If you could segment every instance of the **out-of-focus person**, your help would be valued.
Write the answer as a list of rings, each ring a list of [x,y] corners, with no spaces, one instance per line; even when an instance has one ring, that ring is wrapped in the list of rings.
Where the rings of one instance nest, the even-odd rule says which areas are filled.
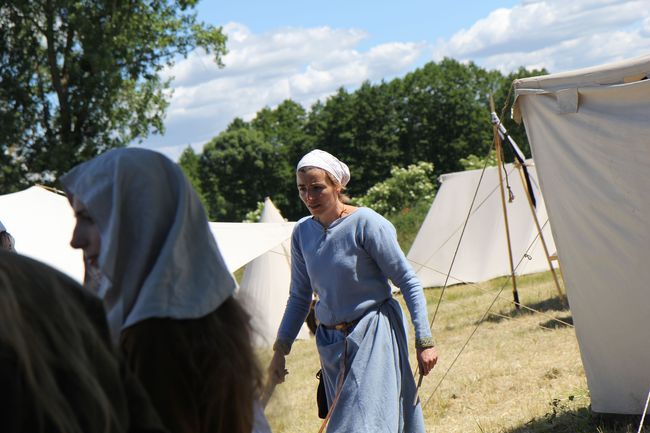
[[[4,433],[64,433],[165,433],[164,429],[141,386],[124,371],[113,351],[102,303],[70,278],[46,265],[18,254],[0,251],[0,430]]]
[[[237,284],[225,264],[210,230],[206,214],[198,197],[178,165],[160,153],[140,148],[124,148],[112,150],[75,167],[61,179],[77,219],[71,243],[72,247],[83,249],[86,265],[95,268],[92,288],[104,301],[112,336],[132,370],[145,387],[165,425],[173,433],[250,433],[255,425],[258,431],[269,431],[257,400],[261,386],[261,374],[253,350],[249,316],[233,296]]]

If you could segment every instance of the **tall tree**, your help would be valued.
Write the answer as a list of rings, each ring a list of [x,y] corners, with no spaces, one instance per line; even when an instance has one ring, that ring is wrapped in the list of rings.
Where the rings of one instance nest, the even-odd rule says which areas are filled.
[[[0,5],[0,156],[4,168],[0,172],[0,186],[6,191],[19,188],[29,181],[51,182],[74,165],[109,148],[120,146],[145,137],[151,132],[162,132],[169,82],[161,80],[159,72],[179,55],[186,55],[197,46],[211,52],[218,65],[225,51],[225,37],[220,29],[197,21],[194,8],[198,0],[133,0],[128,2],[100,0],[4,0]],[[10,164],[11,170],[5,169],[5,164]]]
[[[408,163],[423,161],[433,162],[438,173],[462,170],[459,159],[473,153],[479,155],[487,154],[491,140],[490,114],[487,108],[488,95],[491,91],[489,74],[472,63],[465,65],[451,59],[445,59],[439,63],[430,63],[403,78],[402,87],[402,115],[403,123],[401,141],[404,154],[411,158]]]
[[[263,134],[266,142],[273,148],[276,156],[284,162],[277,165],[285,171],[279,174],[278,187],[277,191],[272,197],[275,204],[281,211],[284,217],[294,220],[304,215],[305,209],[298,197],[294,167],[302,155],[313,147],[313,139],[306,132],[307,113],[303,106],[291,100],[285,100],[274,109],[266,108],[259,111],[251,122],[252,127]]]
[[[286,159],[279,158],[273,146],[266,141],[260,132],[250,128],[241,129],[225,131],[206,144],[201,157],[199,170],[202,190],[208,203],[209,215],[212,220],[225,221],[242,221],[248,212],[256,208],[258,202],[263,200],[266,196],[277,197],[288,168]]]
[[[199,197],[207,212],[208,203],[202,190],[200,178],[200,157],[195,152],[192,147],[188,145],[182,153],[179,159],[178,163],[181,168]]]

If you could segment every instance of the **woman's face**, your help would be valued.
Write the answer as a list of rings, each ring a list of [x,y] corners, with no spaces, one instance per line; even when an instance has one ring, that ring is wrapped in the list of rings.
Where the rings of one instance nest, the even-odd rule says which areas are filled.
[[[297,172],[297,185],[300,198],[307,207],[313,216],[318,216],[337,208],[338,204],[341,187],[334,184],[324,170],[317,168],[313,168],[303,172],[301,171]]]
[[[98,267],[97,261],[99,257],[101,242],[99,228],[89,214],[84,204],[75,197],[72,204],[76,219],[76,223],[70,245],[74,248],[83,250],[85,262],[94,267]]]

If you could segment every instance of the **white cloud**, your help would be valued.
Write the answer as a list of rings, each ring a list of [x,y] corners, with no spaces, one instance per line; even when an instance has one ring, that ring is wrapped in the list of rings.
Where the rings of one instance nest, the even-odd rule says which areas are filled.
[[[307,108],[318,99],[323,100],[341,87],[352,89],[366,80],[376,81],[400,75],[420,65],[425,50],[433,49],[433,61],[445,56],[464,61],[471,60],[483,67],[509,72],[523,66],[530,68],[545,68],[551,72],[559,72],[647,54],[650,46],[650,0],[524,0],[510,9],[498,8],[468,28],[460,30],[449,38],[432,44],[403,42],[384,43],[363,50],[358,47],[369,36],[360,29],[338,29],[327,27],[305,28],[284,28],[261,34],[253,33],[243,24],[229,23],[223,27],[229,37],[228,46],[229,52],[224,58],[225,68],[218,69],[210,56],[201,51],[194,52],[163,73],[165,77],[171,78],[174,91],[166,117],[166,135],[148,138],[142,145],[161,150],[175,158],[188,144],[200,151],[203,144],[220,132],[237,116],[249,120],[264,106],[274,106],[288,98],[300,103]]]
[[[558,72],[636,56],[647,53],[650,42],[649,0],[538,0],[524,2],[510,9],[497,9],[468,29],[461,30],[446,41],[439,41],[434,50],[433,58],[437,60],[445,56],[463,60],[471,60],[486,68],[495,68],[505,72],[523,66],[529,68],[544,67],[551,72]]]
[[[333,29],[328,27],[306,28],[286,28],[263,34],[255,34],[241,24],[231,23],[223,27],[228,36],[228,53],[223,60],[225,68],[219,70],[210,56],[202,51],[195,51],[162,74],[164,78],[173,78],[172,85],[174,90],[165,122],[167,133],[163,136],[153,136],[141,145],[163,151],[171,157],[177,157],[188,144],[200,151],[203,144],[221,131],[237,116],[249,120],[264,106],[274,106],[289,98],[308,107],[318,99],[322,100],[342,86],[352,88],[367,80],[378,80],[411,70],[425,49],[423,43],[388,43],[372,47],[365,52],[356,48],[367,36],[365,32],[355,29]]]

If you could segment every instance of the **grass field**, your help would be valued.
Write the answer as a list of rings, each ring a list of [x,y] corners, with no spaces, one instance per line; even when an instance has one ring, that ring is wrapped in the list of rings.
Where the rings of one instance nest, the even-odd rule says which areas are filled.
[[[501,278],[480,284],[452,286],[445,291],[432,329],[439,355],[439,364],[424,381],[420,392],[428,432],[482,432],[486,433],[589,432],[610,433],[637,432],[639,418],[611,423],[592,416],[589,409],[590,399],[569,309],[560,300],[549,272],[518,278],[520,302],[536,311],[515,308],[508,279]],[[285,383],[278,386],[265,412],[275,433],[294,433],[317,432],[321,423],[317,416],[315,398],[317,382],[315,375],[320,366],[313,339],[309,341],[297,341],[286,362],[290,373]],[[425,289],[431,319],[440,297],[441,289]],[[262,365],[266,366],[271,355],[270,351],[260,353]],[[414,366],[414,355],[411,347],[411,361]]]

